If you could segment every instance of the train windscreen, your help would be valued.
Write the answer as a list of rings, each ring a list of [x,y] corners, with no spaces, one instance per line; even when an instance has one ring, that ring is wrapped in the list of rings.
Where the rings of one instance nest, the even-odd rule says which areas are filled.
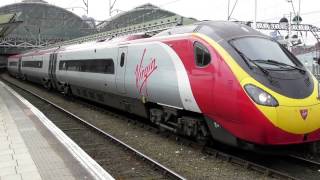
[[[298,62],[294,56],[290,54],[287,50],[278,43],[274,41],[265,38],[255,37],[243,37],[245,38],[241,38],[235,39],[230,41],[231,45],[239,52],[247,58],[256,63],[258,63],[262,66],[269,68],[278,68],[280,63],[283,67],[283,65],[294,66],[301,66],[301,63]]]

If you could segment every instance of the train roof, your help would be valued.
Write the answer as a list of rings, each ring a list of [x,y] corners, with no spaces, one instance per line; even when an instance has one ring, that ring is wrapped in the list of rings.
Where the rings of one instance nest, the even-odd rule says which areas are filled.
[[[139,33],[135,34],[116,37],[112,37],[107,39],[96,41],[92,41],[76,44],[67,45],[43,49],[37,49],[29,50],[23,53],[11,56],[10,57],[14,58],[18,58],[22,56],[31,56],[49,54],[57,52],[66,51],[70,51],[86,49],[90,49],[95,48],[104,47],[107,45],[112,45],[118,43],[130,41],[134,40],[143,39],[149,37],[151,37],[143,33]]]
[[[237,37],[252,36],[262,36],[267,38],[268,36],[246,25],[235,22],[225,21],[204,21],[196,24],[200,26],[205,26],[210,27],[212,31],[207,31],[208,35],[215,33],[214,34],[227,41],[231,39],[233,39]]]
[[[267,36],[252,28],[246,25],[240,24],[235,22],[225,21],[201,21],[203,22],[198,22],[194,24],[183,26],[179,26],[163,31],[156,35],[154,37],[167,36],[178,34],[189,33],[195,33],[199,32],[204,34],[208,36],[217,41],[221,40],[222,39],[226,41],[237,37],[252,36],[262,36],[267,38],[269,36]]]

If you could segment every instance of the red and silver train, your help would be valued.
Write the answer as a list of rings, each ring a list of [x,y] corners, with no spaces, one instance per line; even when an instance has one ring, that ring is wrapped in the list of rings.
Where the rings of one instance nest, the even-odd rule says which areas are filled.
[[[184,135],[199,138],[209,137],[227,144],[244,148],[301,144],[320,140],[320,97],[319,84],[315,77],[287,50],[269,37],[249,27],[232,22],[206,21],[192,25],[176,27],[162,32],[152,37],[146,37],[142,35],[134,35],[108,39],[104,41],[92,42],[40,50],[35,50],[10,57],[8,61],[8,70],[11,75],[30,81],[38,82],[48,89],[52,88],[65,93],[84,98],[148,118],[152,122],[161,127]]]

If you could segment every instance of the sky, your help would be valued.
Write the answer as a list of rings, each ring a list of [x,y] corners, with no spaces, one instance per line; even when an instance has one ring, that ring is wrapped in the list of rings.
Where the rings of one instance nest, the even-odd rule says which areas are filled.
[[[192,17],[201,20],[226,20],[228,15],[228,0],[117,0],[116,1],[113,9],[118,9],[122,11],[127,11],[133,8],[146,3],[150,3],[162,8],[186,17]],[[279,22],[280,18],[284,16],[288,16],[293,10],[291,3],[288,3],[288,0],[257,0],[257,21]],[[236,1],[237,2],[230,20],[253,21],[255,12],[255,0],[234,0],[230,0],[230,11]],[[300,10],[302,19],[303,19],[302,23],[312,24],[320,27],[320,4],[319,0],[300,0],[301,2]],[[89,12],[88,16],[98,20],[104,20],[109,18],[109,0],[89,0]],[[81,16],[86,15],[86,11],[83,9],[84,5],[83,0],[46,0],[48,3],[65,8]],[[0,6],[10,4],[17,2],[21,2],[21,0],[0,0]],[[299,0],[292,0],[296,13],[299,8]],[[117,13],[113,13],[114,16]]]

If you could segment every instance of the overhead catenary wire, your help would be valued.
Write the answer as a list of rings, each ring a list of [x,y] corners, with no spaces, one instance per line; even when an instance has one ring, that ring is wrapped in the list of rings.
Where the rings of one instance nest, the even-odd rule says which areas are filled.
[[[228,0],[228,16],[227,20],[229,21],[231,17],[238,2],[238,0],[236,0],[230,13],[229,15],[229,12],[230,0]]]
[[[159,5],[158,7],[163,7],[168,5],[171,4],[181,1],[182,0],[175,0],[165,3]]]

